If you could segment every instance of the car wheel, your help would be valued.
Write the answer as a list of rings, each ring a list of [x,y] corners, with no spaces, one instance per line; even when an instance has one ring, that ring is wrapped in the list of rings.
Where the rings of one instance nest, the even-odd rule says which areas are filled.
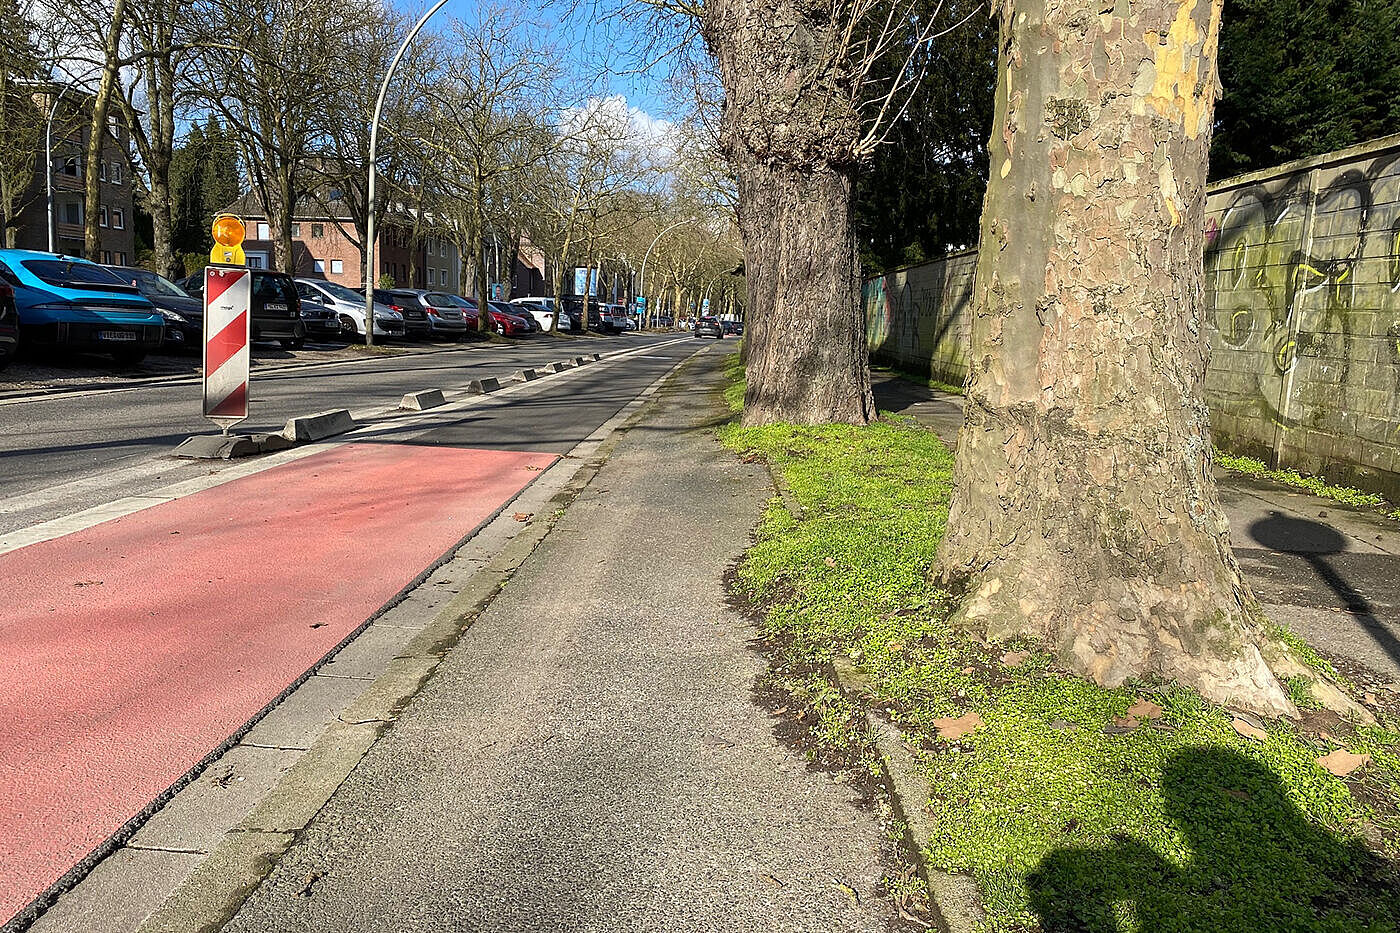
[[[132,366],[138,364],[144,360],[148,352],[144,349],[122,349],[112,351],[112,356],[118,364],[125,366]]]
[[[280,342],[285,349],[294,350],[300,350],[305,346],[306,340],[304,336],[289,338],[283,338]]]
[[[341,335],[351,342],[357,342],[361,337],[358,326],[355,320],[347,314],[341,314],[339,318],[341,325]]]

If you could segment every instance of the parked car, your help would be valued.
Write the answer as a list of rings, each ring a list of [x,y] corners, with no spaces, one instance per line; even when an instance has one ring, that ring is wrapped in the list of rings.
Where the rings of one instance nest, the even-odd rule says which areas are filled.
[[[326,280],[298,277],[295,281],[295,291],[301,299],[313,301],[337,311],[343,336],[353,340],[362,339],[365,335],[365,293]],[[374,307],[374,317],[373,332],[375,336],[396,337],[405,337],[405,323],[402,315],[376,300]]]
[[[139,291],[106,268],[86,260],[46,252],[0,249],[0,280],[12,288],[20,340],[30,346],[53,346],[111,353],[120,363],[135,363],[162,345],[165,319]]]
[[[450,294],[417,289],[397,289],[388,291],[389,305],[403,312],[406,327],[420,312],[423,316],[424,333],[429,336],[458,339],[476,329],[476,320],[467,318],[466,309],[455,303]]]
[[[18,349],[19,329],[13,289],[8,283],[0,282],[0,370],[4,369],[17,353]]]
[[[253,340],[276,340],[289,349],[299,349],[305,345],[307,329],[300,316],[300,299],[292,277],[284,273],[261,269],[253,269],[251,287],[251,335]],[[200,271],[178,283],[183,290],[202,301],[204,286],[204,272]]]
[[[491,327],[496,333],[506,336],[525,336],[531,334],[533,330],[525,318],[515,313],[503,312],[495,306],[502,303],[493,302],[487,302],[487,313],[491,321]],[[466,297],[459,300],[471,303],[472,313],[476,313],[477,306],[475,300]]]
[[[722,325],[725,335],[742,336],[743,332],[743,326],[741,322],[733,321],[722,321]]]
[[[604,314],[599,304],[591,298],[588,303],[587,316],[587,328],[597,331],[610,333],[615,332],[618,328],[611,313]],[[561,309],[576,317],[581,326],[584,310],[582,296],[565,296],[558,301]]]
[[[431,332],[426,312],[416,301],[401,297],[395,297],[396,290],[377,288],[372,291],[376,305],[383,305],[402,316],[404,325],[404,336],[411,339],[429,337]]]
[[[529,314],[539,324],[542,331],[551,331],[554,327],[555,314],[553,309],[543,304],[547,299],[513,299],[508,303],[517,315],[523,312]]]
[[[494,301],[489,301],[488,306],[493,310],[499,313],[515,317],[523,321],[530,333],[540,333],[543,329],[539,321],[532,315],[528,309],[524,309],[506,302]]]
[[[343,341],[345,337],[339,315],[336,310],[318,302],[302,299],[300,303],[300,313],[308,339],[326,341]]]
[[[694,336],[698,338],[705,337],[714,337],[718,339],[722,339],[724,335],[724,329],[720,322],[716,317],[700,317],[695,324]]]
[[[173,282],[150,270],[126,266],[107,266],[120,278],[129,282],[152,303],[165,319],[164,349],[201,351],[203,338],[203,302],[193,297]]]

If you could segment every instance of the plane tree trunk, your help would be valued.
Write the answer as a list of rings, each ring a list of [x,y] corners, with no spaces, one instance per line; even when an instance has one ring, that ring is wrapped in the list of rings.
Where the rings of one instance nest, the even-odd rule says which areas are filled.
[[[705,5],[700,29],[718,65],[725,96],[720,139],[738,180],[738,215],[748,273],[749,301],[747,383],[744,422],[866,423],[874,416],[854,232],[850,222],[852,178],[862,126],[855,88],[843,69],[841,22],[816,6],[784,0],[716,0]]]
[[[1214,481],[1208,418],[1201,391],[1208,353],[1202,318],[1205,181],[1213,109],[1218,90],[1216,55],[1222,0],[1147,0],[1115,6],[1078,0],[1000,0],[1001,61],[973,305],[971,365],[947,532],[939,556],[941,577],[964,597],[959,616],[995,640],[1027,635],[1045,639],[1065,665],[1107,686],[1144,676],[1190,684],[1214,701],[1271,714],[1297,715],[1275,674],[1304,672],[1271,637],[1232,552]]]

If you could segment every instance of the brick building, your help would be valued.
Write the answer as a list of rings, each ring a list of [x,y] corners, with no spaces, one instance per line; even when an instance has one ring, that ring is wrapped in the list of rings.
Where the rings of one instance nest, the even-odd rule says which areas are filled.
[[[295,274],[323,278],[354,288],[362,288],[364,280],[361,252],[346,232],[354,229],[350,213],[334,190],[328,190],[323,198],[306,198],[298,205],[292,227]],[[413,236],[413,216],[403,213],[391,213],[377,229],[376,265],[379,278],[390,277],[397,287],[438,288],[454,292],[462,290],[460,255],[454,244],[435,234]],[[270,267],[273,253],[266,212],[254,193],[246,193],[226,209],[243,220],[249,236],[243,247],[251,267]]]
[[[113,115],[104,138],[99,165],[90,167],[84,164],[93,95],[76,87],[46,82],[34,82],[34,100],[41,114],[52,115],[52,157],[46,167],[42,134],[36,156],[34,178],[21,198],[16,243],[18,249],[49,250],[49,224],[46,181],[51,177],[54,195],[53,221],[55,238],[54,249],[62,254],[82,256],[84,248],[84,210],[86,171],[95,170],[99,177],[99,255],[87,257],[103,263],[123,265],[135,263],[135,208],[134,185],[128,159],[129,136],[125,126]]]

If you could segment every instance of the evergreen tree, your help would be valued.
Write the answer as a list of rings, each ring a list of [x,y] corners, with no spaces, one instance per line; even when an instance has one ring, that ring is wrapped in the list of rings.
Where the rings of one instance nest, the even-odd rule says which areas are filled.
[[[1400,0],[1227,0],[1219,56],[1223,95],[1219,104],[1211,160],[1211,176],[1221,178],[1343,148],[1375,137],[1400,132]]]
[[[171,165],[171,185],[174,204],[173,242],[176,255],[201,257],[212,248],[211,222],[215,214],[229,206],[240,194],[237,140],[212,114],[204,125],[194,124],[182,145],[175,151]]]

